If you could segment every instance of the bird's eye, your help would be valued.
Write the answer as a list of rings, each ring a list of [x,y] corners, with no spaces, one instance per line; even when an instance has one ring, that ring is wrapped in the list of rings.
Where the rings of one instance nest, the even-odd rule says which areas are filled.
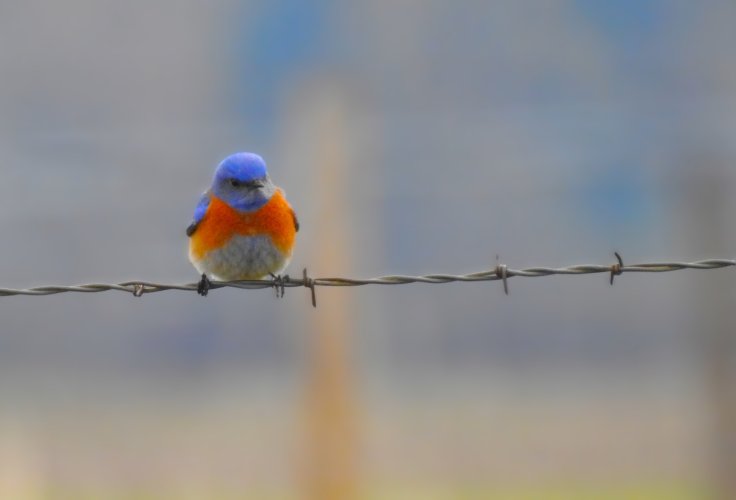
[[[229,181],[230,185],[234,188],[238,188],[242,186],[242,182],[236,179],[230,179]]]

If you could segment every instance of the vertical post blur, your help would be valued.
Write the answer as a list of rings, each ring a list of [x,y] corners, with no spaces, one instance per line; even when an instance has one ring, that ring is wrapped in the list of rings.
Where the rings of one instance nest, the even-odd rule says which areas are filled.
[[[348,360],[349,352],[351,293],[331,293],[323,288],[319,292],[323,296],[314,312],[309,337],[307,396],[307,497],[316,500],[348,500],[356,495],[355,438],[352,379]],[[318,180],[314,186],[312,199],[316,206],[315,219],[319,224],[310,229],[315,246],[309,257],[315,270],[349,270],[349,250],[346,214],[348,210],[348,176],[346,145],[348,138],[345,132],[345,105],[338,93],[321,88],[317,90],[316,105],[310,107],[314,114],[314,128],[318,143],[314,145],[315,170],[312,175]]]
[[[710,416],[709,443],[709,475],[714,498],[727,500],[736,499],[736,319],[733,312],[734,282],[733,274],[728,272],[709,273],[697,279],[695,303],[699,310],[697,315],[698,327],[694,333],[701,357],[705,380],[706,399]],[[694,220],[689,232],[692,243],[709,255],[702,255],[703,258],[729,254],[725,236],[727,231],[733,231],[733,225],[728,222],[731,218],[726,213],[727,199],[734,194],[726,192],[731,185],[725,175],[717,169],[704,168],[717,165],[708,165],[699,158],[703,167],[687,181],[686,195],[693,210]]]

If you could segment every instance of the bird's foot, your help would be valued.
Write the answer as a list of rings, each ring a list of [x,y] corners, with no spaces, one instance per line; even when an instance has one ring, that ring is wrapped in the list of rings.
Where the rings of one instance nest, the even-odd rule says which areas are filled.
[[[203,273],[197,287],[197,293],[202,296],[207,296],[209,290],[211,285],[211,282],[207,276]]]
[[[276,275],[272,273],[269,273],[273,281],[273,285],[277,298],[283,298],[285,293],[285,284],[290,281],[289,275]]]

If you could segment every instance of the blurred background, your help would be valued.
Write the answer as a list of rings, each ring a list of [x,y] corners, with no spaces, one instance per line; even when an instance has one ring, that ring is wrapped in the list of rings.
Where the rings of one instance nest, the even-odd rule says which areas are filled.
[[[258,151],[296,209],[302,224],[290,275],[369,277],[384,274],[466,273],[492,268],[499,261],[514,268],[614,262],[614,249],[628,262],[735,257],[736,233],[730,214],[736,213],[736,66],[734,62],[736,4],[730,1],[638,0],[471,1],[277,2],[262,1],[48,2],[0,2],[0,287],[144,280],[179,284],[198,280],[187,258],[185,229],[218,161],[236,150]],[[0,298],[0,498],[86,498],[425,499],[560,498],[736,498],[735,287],[732,270],[622,275],[611,288],[606,275],[510,280],[508,297],[499,282],[317,290],[318,308],[312,310],[306,290],[291,289],[278,301],[271,291],[214,290],[207,298],[176,290],[137,298],[119,292]]]

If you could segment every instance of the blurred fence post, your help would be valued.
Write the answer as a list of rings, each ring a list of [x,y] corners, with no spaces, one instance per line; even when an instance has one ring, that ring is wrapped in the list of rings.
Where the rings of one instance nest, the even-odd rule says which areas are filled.
[[[708,450],[708,463],[710,486],[716,499],[736,500],[736,306],[733,302],[736,292],[734,272],[711,273],[698,278],[696,291],[697,316],[699,331],[694,332],[703,370],[710,424]],[[699,157],[701,168],[688,179],[684,192],[693,217],[687,236],[699,250],[714,255],[732,255],[734,250],[727,248],[726,237],[727,231],[736,231],[736,226],[729,222],[733,220],[726,212],[728,199],[736,195],[728,190],[733,184],[728,176],[717,168],[711,169],[707,158]]]
[[[334,293],[322,301],[317,293],[318,308],[312,313],[313,320],[308,332],[306,415],[306,474],[307,498],[315,500],[350,500],[357,495],[355,414],[353,402],[354,390],[349,360],[349,345],[351,325],[351,293]],[[309,261],[318,269],[348,269],[350,250],[347,212],[350,206],[348,183],[349,172],[346,149],[349,136],[345,129],[347,125],[345,105],[340,89],[328,84],[317,85],[307,92],[310,135],[318,141],[312,145],[312,159],[304,164],[305,168],[312,168],[313,186],[311,199],[314,204],[313,220],[319,223],[309,229],[316,246],[312,249]]]

